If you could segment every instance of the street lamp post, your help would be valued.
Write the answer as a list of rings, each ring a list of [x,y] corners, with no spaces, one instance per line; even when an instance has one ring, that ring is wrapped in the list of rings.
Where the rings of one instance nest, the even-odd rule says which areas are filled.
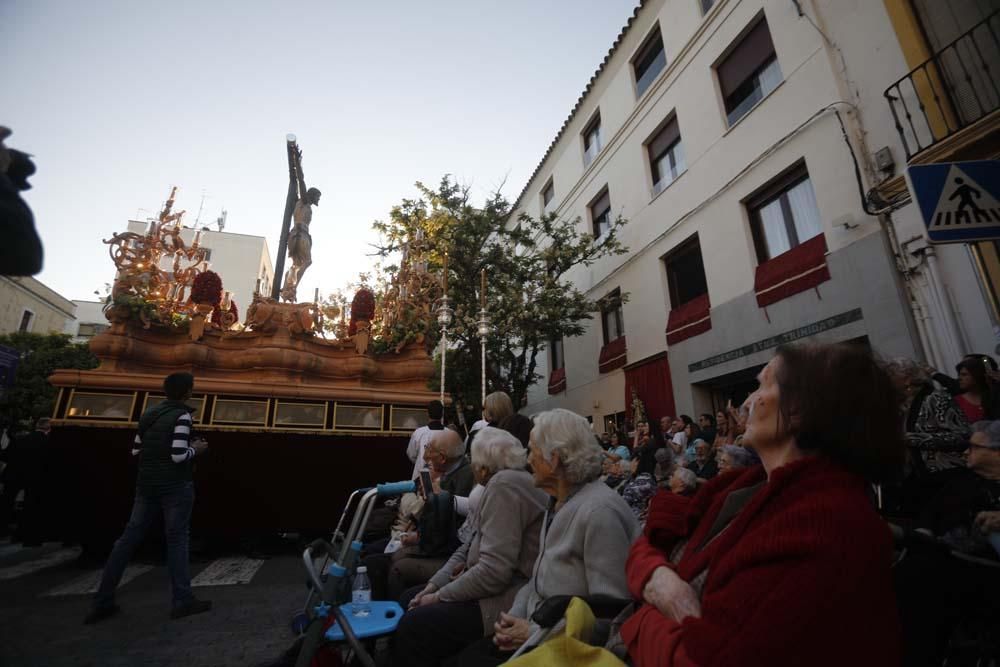
[[[447,329],[450,325],[452,321],[453,312],[449,304],[449,300],[446,294],[441,297],[439,306],[437,310],[437,320],[441,328],[441,369],[440,392],[440,400],[443,405],[445,398],[445,383],[446,363],[447,341]]]
[[[489,321],[486,309],[482,308],[479,313],[478,328],[478,332],[481,342],[481,406],[485,404],[486,390],[486,350],[487,338],[489,334]]]

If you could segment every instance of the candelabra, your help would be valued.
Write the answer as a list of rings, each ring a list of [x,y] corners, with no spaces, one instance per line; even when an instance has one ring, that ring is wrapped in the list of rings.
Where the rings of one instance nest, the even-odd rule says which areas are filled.
[[[453,313],[448,296],[445,294],[439,299],[439,305],[437,309],[437,319],[438,323],[441,327],[441,366],[440,399],[444,404],[445,396],[445,384],[447,341],[447,328],[452,323]]]

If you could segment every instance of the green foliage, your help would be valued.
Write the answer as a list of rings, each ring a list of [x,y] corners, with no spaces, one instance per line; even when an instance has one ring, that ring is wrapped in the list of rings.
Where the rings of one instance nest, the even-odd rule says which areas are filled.
[[[449,256],[448,295],[455,310],[454,322],[448,331],[449,348],[446,384],[453,397],[467,405],[480,405],[480,340],[477,333],[480,270],[487,269],[487,307],[491,332],[487,342],[487,392],[502,390],[510,394],[515,406],[521,405],[531,384],[542,378],[537,369],[536,356],[552,339],[577,337],[585,332],[585,324],[600,307],[564,278],[573,267],[589,266],[602,258],[628,252],[617,239],[625,220],[619,217],[612,223],[610,231],[596,240],[579,218],[567,220],[552,214],[537,218],[522,214],[516,222],[510,220],[510,205],[499,192],[491,194],[481,207],[472,205],[467,189],[445,176],[435,191],[417,183],[421,199],[404,201],[392,209],[388,222],[377,222],[372,226],[382,236],[377,254],[389,260],[420,228],[433,246],[428,258],[431,273],[441,271],[445,250]],[[434,323],[426,333],[429,346],[439,342],[440,329]],[[387,332],[386,339],[413,332]],[[385,270],[391,275],[397,267],[389,266]],[[436,388],[440,383],[436,377],[430,385]]]
[[[0,345],[15,349],[22,353],[15,377],[15,384],[0,401],[0,412],[8,422],[21,422],[26,424],[40,417],[52,415],[56,391],[48,382],[47,378],[55,369],[91,369],[98,366],[98,361],[85,344],[71,344],[69,335],[55,334],[14,333],[0,336]]]

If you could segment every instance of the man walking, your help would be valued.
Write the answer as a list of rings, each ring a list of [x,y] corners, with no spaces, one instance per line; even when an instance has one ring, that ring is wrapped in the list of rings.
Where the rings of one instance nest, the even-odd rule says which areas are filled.
[[[167,565],[172,587],[173,604],[170,616],[174,619],[208,611],[212,602],[195,599],[191,590],[189,563],[189,528],[194,499],[192,475],[192,458],[207,451],[207,443],[203,440],[191,441],[192,409],[183,403],[192,396],[194,378],[190,373],[180,372],[166,377],[163,385],[167,400],[149,409],[142,415],[132,451],[139,459],[136,493],[131,516],[122,535],[116,542],[104,570],[92,610],[85,619],[85,623],[96,623],[121,611],[114,599],[115,592],[130,558],[158,513],[162,512],[167,546]]]

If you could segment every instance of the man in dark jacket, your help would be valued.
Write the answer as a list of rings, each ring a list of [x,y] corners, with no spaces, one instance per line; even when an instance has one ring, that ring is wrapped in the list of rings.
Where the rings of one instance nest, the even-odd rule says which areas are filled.
[[[51,426],[49,418],[39,418],[34,432],[15,439],[4,453],[7,465],[4,471],[4,485],[2,497],[0,497],[0,536],[6,535],[18,493],[24,490],[24,507],[17,531],[19,537],[25,546],[40,546],[42,537],[40,515],[41,488],[44,481],[44,460]]]
[[[158,513],[163,515],[167,546],[167,565],[173,589],[172,619],[208,611],[212,602],[195,599],[191,590],[189,564],[189,528],[194,499],[194,488],[192,478],[192,459],[208,450],[205,440],[190,440],[193,409],[183,403],[192,395],[194,377],[184,372],[168,375],[163,384],[167,400],[149,409],[142,415],[132,451],[139,459],[136,493],[131,517],[122,535],[116,542],[106,565],[92,610],[84,623],[94,623],[116,614],[120,609],[114,599],[115,592],[130,558]]]

